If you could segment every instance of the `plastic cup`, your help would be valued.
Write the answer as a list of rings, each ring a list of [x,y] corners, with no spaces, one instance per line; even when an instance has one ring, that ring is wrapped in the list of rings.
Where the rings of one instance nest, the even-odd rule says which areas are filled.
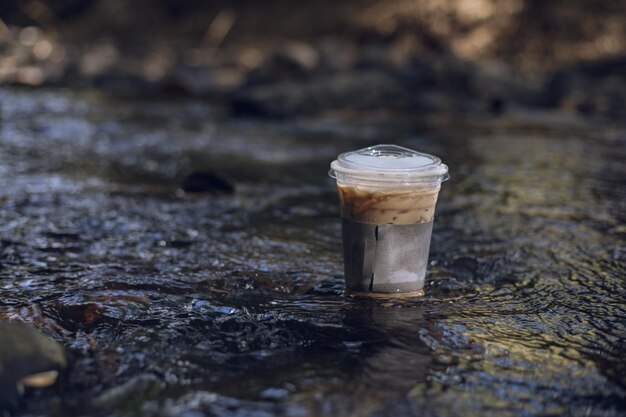
[[[438,157],[394,145],[379,145],[341,154],[331,165],[329,175],[336,179],[341,208],[345,279],[346,289],[359,295],[374,296],[411,296],[423,294],[423,290],[428,260],[435,208],[441,183],[449,178],[448,168]]]

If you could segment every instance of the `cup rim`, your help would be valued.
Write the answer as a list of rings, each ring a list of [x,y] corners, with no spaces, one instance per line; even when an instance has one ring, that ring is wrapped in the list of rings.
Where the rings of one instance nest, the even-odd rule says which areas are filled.
[[[443,164],[440,158],[436,156],[396,145],[386,144],[382,144],[340,154],[330,165],[329,176],[338,180],[342,179],[345,180],[350,178],[354,181],[360,181],[382,183],[412,183],[416,182],[420,183],[427,182],[438,181],[442,182],[449,179],[448,169],[447,165]],[[375,167],[360,167],[355,163],[348,160],[348,156],[360,153],[381,154],[382,152],[393,153],[397,153],[401,152],[412,156],[417,155],[427,158],[432,162],[425,165],[414,167],[397,168]]]

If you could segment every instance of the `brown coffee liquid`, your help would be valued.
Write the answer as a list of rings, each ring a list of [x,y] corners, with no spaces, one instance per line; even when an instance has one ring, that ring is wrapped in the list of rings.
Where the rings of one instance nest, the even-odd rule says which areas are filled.
[[[356,222],[374,224],[406,224],[425,223],[433,220],[436,202],[440,188],[416,190],[408,188],[382,189],[370,189],[342,184],[338,184],[342,217]]]

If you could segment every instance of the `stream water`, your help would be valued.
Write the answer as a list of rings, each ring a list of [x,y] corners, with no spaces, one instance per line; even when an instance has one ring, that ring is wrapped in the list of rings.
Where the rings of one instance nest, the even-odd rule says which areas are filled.
[[[458,119],[443,115],[416,118],[375,115],[360,119],[337,115],[316,119],[275,122],[231,118],[223,108],[194,100],[123,100],[61,90],[0,89],[0,319],[26,321],[60,342],[72,353],[72,365],[60,388],[27,393],[22,415],[271,416],[389,416],[412,415],[447,416],[617,416],[626,414],[626,129],[554,114],[523,112],[497,118]],[[329,162],[340,152],[379,143],[394,143],[439,155],[450,167],[452,179],[443,185],[436,216],[425,297],[419,299],[390,301],[355,299],[344,293],[338,201],[333,182],[326,176]],[[233,195],[182,195],[176,190],[186,174],[208,169],[218,173],[237,187]]]

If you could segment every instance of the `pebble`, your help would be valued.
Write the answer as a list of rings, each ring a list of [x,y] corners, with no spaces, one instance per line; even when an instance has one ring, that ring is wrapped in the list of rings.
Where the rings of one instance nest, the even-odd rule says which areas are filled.
[[[207,171],[198,171],[192,173],[183,179],[181,185],[181,189],[186,193],[201,193],[224,194],[232,194],[234,191],[234,187],[230,182],[211,172]]]

